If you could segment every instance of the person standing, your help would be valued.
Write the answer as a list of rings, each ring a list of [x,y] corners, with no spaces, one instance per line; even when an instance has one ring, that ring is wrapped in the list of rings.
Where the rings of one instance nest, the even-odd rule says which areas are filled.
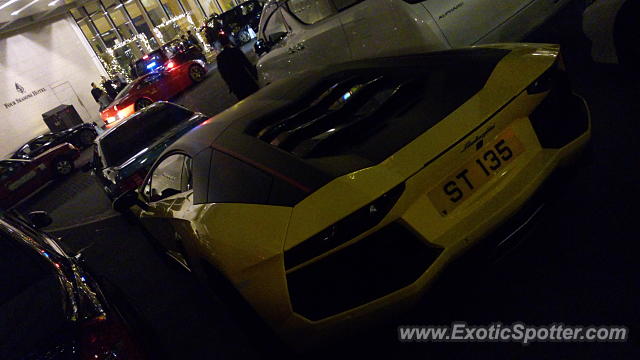
[[[257,79],[257,69],[248,59],[242,51],[232,46],[227,36],[220,38],[223,48],[216,59],[219,72],[231,91],[240,101],[259,90]]]
[[[205,39],[209,45],[213,48],[217,50],[216,46],[215,45],[217,38],[217,34],[215,31],[215,29],[207,24],[206,23],[203,27],[204,32],[205,36]]]
[[[110,104],[110,101],[107,94],[94,83],[91,83],[91,93],[94,99],[100,106],[99,110],[101,111],[105,108]]]
[[[101,76],[102,81],[102,85],[111,101],[112,100],[117,96],[117,92],[115,88],[115,85],[111,79],[107,79],[105,76]]]
[[[199,49],[199,51],[202,51],[202,49],[200,45],[200,43],[197,38],[191,31],[192,30],[187,30],[187,38],[190,43]]]

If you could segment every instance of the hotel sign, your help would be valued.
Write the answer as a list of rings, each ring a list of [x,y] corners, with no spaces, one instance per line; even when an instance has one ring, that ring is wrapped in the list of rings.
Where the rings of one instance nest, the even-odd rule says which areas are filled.
[[[29,94],[19,83],[15,83],[16,90],[20,96],[13,99],[12,101],[4,102],[5,109],[8,109],[16,105],[27,101],[47,91],[46,88],[43,88],[29,92]]]

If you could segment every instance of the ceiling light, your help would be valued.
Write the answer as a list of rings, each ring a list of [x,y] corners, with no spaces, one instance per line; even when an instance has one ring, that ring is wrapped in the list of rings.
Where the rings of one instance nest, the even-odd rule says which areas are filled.
[[[54,6],[61,0],[53,0],[55,1],[51,1],[48,5],[48,6],[52,7],[50,6]]]
[[[34,0],[23,7],[19,9],[18,10],[11,13],[12,16],[16,16],[17,15],[25,9],[29,7],[39,1],[40,0]]]
[[[1,10],[5,8],[18,1],[20,0],[11,0],[9,1],[4,4],[0,6],[0,10]]]

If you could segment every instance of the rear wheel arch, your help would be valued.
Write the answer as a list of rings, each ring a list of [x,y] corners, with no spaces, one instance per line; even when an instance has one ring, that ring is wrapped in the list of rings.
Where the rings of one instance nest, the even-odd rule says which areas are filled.
[[[154,102],[150,99],[145,97],[142,97],[137,100],[136,101],[134,105],[134,110],[137,111],[138,111],[152,104]]]

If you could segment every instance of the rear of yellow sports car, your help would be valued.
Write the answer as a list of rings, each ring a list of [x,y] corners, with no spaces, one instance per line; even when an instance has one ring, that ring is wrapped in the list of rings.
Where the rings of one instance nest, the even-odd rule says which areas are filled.
[[[414,303],[452,261],[488,237],[520,211],[556,170],[573,162],[590,140],[590,120],[587,104],[571,91],[557,45],[495,45],[475,48],[479,51],[490,49],[505,53],[487,71],[488,76],[476,93],[388,156],[373,165],[336,177],[291,207],[262,205],[222,204],[208,207],[201,221],[226,234],[210,236],[219,238],[219,251],[212,245],[208,256],[223,271],[257,311],[290,345],[301,346],[327,334],[335,335]],[[374,153],[394,140],[391,136],[401,136],[422,126],[418,123],[386,133],[369,152]],[[466,78],[457,77],[459,83],[439,85],[432,93],[447,101],[447,89],[464,89]],[[426,120],[438,103],[420,108]],[[237,231],[229,219],[241,219],[244,225]],[[359,91],[357,87],[343,96],[345,100]],[[323,165],[340,160],[325,156]],[[280,145],[286,141],[275,138],[270,144]],[[388,122],[378,134],[393,128]]]

